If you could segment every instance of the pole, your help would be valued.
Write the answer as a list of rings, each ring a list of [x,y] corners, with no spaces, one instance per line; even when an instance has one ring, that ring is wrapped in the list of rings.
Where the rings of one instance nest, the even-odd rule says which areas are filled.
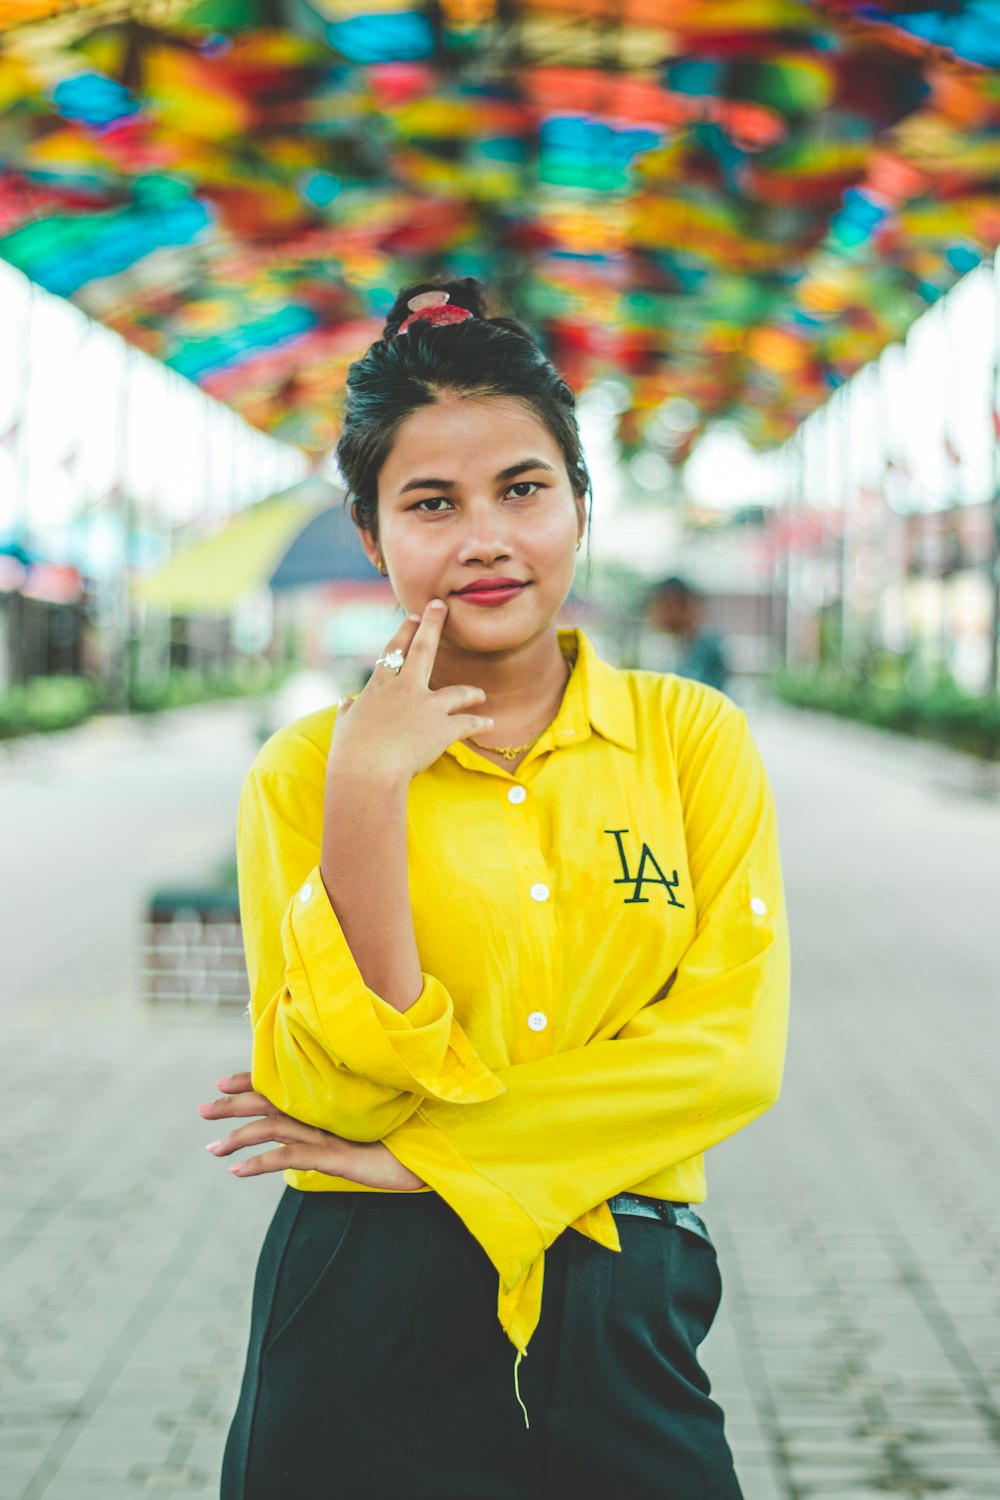
[[[939,648],[941,677],[949,677],[953,652],[950,579],[948,569],[952,554],[952,528],[956,524],[961,501],[961,467],[954,433],[952,395],[955,384],[954,340],[955,304],[949,292],[941,300],[944,385],[944,421],[943,440],[947,478],[944,508],[940,518],[940,637]]]
[[[797,620],[798,602],[801,580],[795,532],[798,524],[801,531],[800,519],[803,505],[805,484],[803,424],[800,424],[789,440],[790,456],[790,479],[787,515],[787,528],[785,592],[786,596],[785,641],[786,667],[792,668],[800,664],[800,633]]]
[[[18,329],[17,357],[19,370],[14,456],[15,464],[15,485],[13,531],[15,541],[27,545],[30,527],[31,431],[31,404],[34,355],[32,344],[36,290],[34,283],[28,282]],[[11,593],[9,605],[9,678],[12,683],[25,683],[32,674],[28,658],[26,601],[18,588]]]
[[[123,341],[119,373],[115,492],[121,531],[121,550],[113,626],[113,642],[110,665],[111,683],[111,707],[128,712],[133,702],[132,633],[132,607],[130,583],[130,555],[134,522],[134,509],[129,468],[130,387],[133,366],[131,346]]]
[[[1000,253],[993,256],[990,283],[992,301],[991,312],[991,330],[993,346],[993,359],[990,383],[990,398],[991,470],[993,514],[991,560],[991,635],[987,692],[995,695],[1000,693],[1000,422],[998,418],[998,399],[1000,395]]]

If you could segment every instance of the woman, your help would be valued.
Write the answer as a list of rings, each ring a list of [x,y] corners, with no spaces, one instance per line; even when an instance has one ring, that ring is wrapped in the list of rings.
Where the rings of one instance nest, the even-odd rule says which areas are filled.
[[[223,1461],[222,1500],[548,1499],[586,1495],[732,1500],[740,1495],[720,1413],[695,1355],[722,1293],[714,1251],[693,1204],[706,1196],[702,1152],[767,1109],[780,1087],[788,987],[787,942],[771,794],[741,713],[717,691],[667,675],[617,670],[598,657],[583,632],[556,627],[586,524],[589,487],[569,389],[520,324],[488,316],[476,282],[414,286],[401,294],[381,339],[351,369],[339,458],[365,549],[408,613],[357,699],[281,729],[260,752],[243,788],[238,840],[242,915],[252,997],[253,1073],[224,1078],[206,1119],[254,1118],[209,1147],[223,1157],[244,1146],[281,1143],[229,1168],[242,1177],[284,1169],[286,1187],[260,1252],[244,1383]]]

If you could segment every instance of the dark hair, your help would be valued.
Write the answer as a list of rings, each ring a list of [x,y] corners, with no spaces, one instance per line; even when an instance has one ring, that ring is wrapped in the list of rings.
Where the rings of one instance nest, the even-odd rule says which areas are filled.
[[[445,392],[473,396],[513,397],[531,407],[561,448],[574,494],[590,495],[590,479],[582,453],[572,391],[524,326],[512,318],[490,315],[483,286],[474,278],[418,282],[400,291],[386,321],[384,333],[348,370],[343,429],[335,451],[355,523],[377,535],[377,476],[389,455],[401,423],[418,409],[435,403]],[[437,325],[418,319],[400,336],[399,327],[409,315],[408,300],[421,292],[441,289],[449,292],[449,305],[464,308],[474,316],[457,323]]]
[[[703,596],[700,590],[679,576],[671,576],[658,581],[651,586],[649,592],[649,599],[656,599],[668,594],[672,594],[685,600],[693,602],[701,600]]]

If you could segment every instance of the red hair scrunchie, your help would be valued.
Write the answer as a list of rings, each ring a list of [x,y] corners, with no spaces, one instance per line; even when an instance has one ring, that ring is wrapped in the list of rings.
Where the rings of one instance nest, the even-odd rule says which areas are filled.
[[[459,323],[474,316],[470,311],[462,307],[449,305],[450,294],[442,289],[418,294],[407,301],[411,312],[400,326],[398,334],[404,333],[417,320],[425,320],[434,325],[442,325]]]

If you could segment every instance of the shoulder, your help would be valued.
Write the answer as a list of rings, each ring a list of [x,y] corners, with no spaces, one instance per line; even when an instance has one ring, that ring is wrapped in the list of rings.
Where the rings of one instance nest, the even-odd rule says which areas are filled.
[[[247,774],[247,784],[264,782],[276,778],[302,783],[322,792],[333,729],[337,713],[336,705],[332,705],[302,717],[278,729],[263,744],[254,759]]]
[[[665,738],[676,751],[719,732],[742,730],[745,725],[744,713],[725,693],[702,682],[675,674],[636,669],[620,671],[628,687],[635,712],[639,742],[654,745]]]

